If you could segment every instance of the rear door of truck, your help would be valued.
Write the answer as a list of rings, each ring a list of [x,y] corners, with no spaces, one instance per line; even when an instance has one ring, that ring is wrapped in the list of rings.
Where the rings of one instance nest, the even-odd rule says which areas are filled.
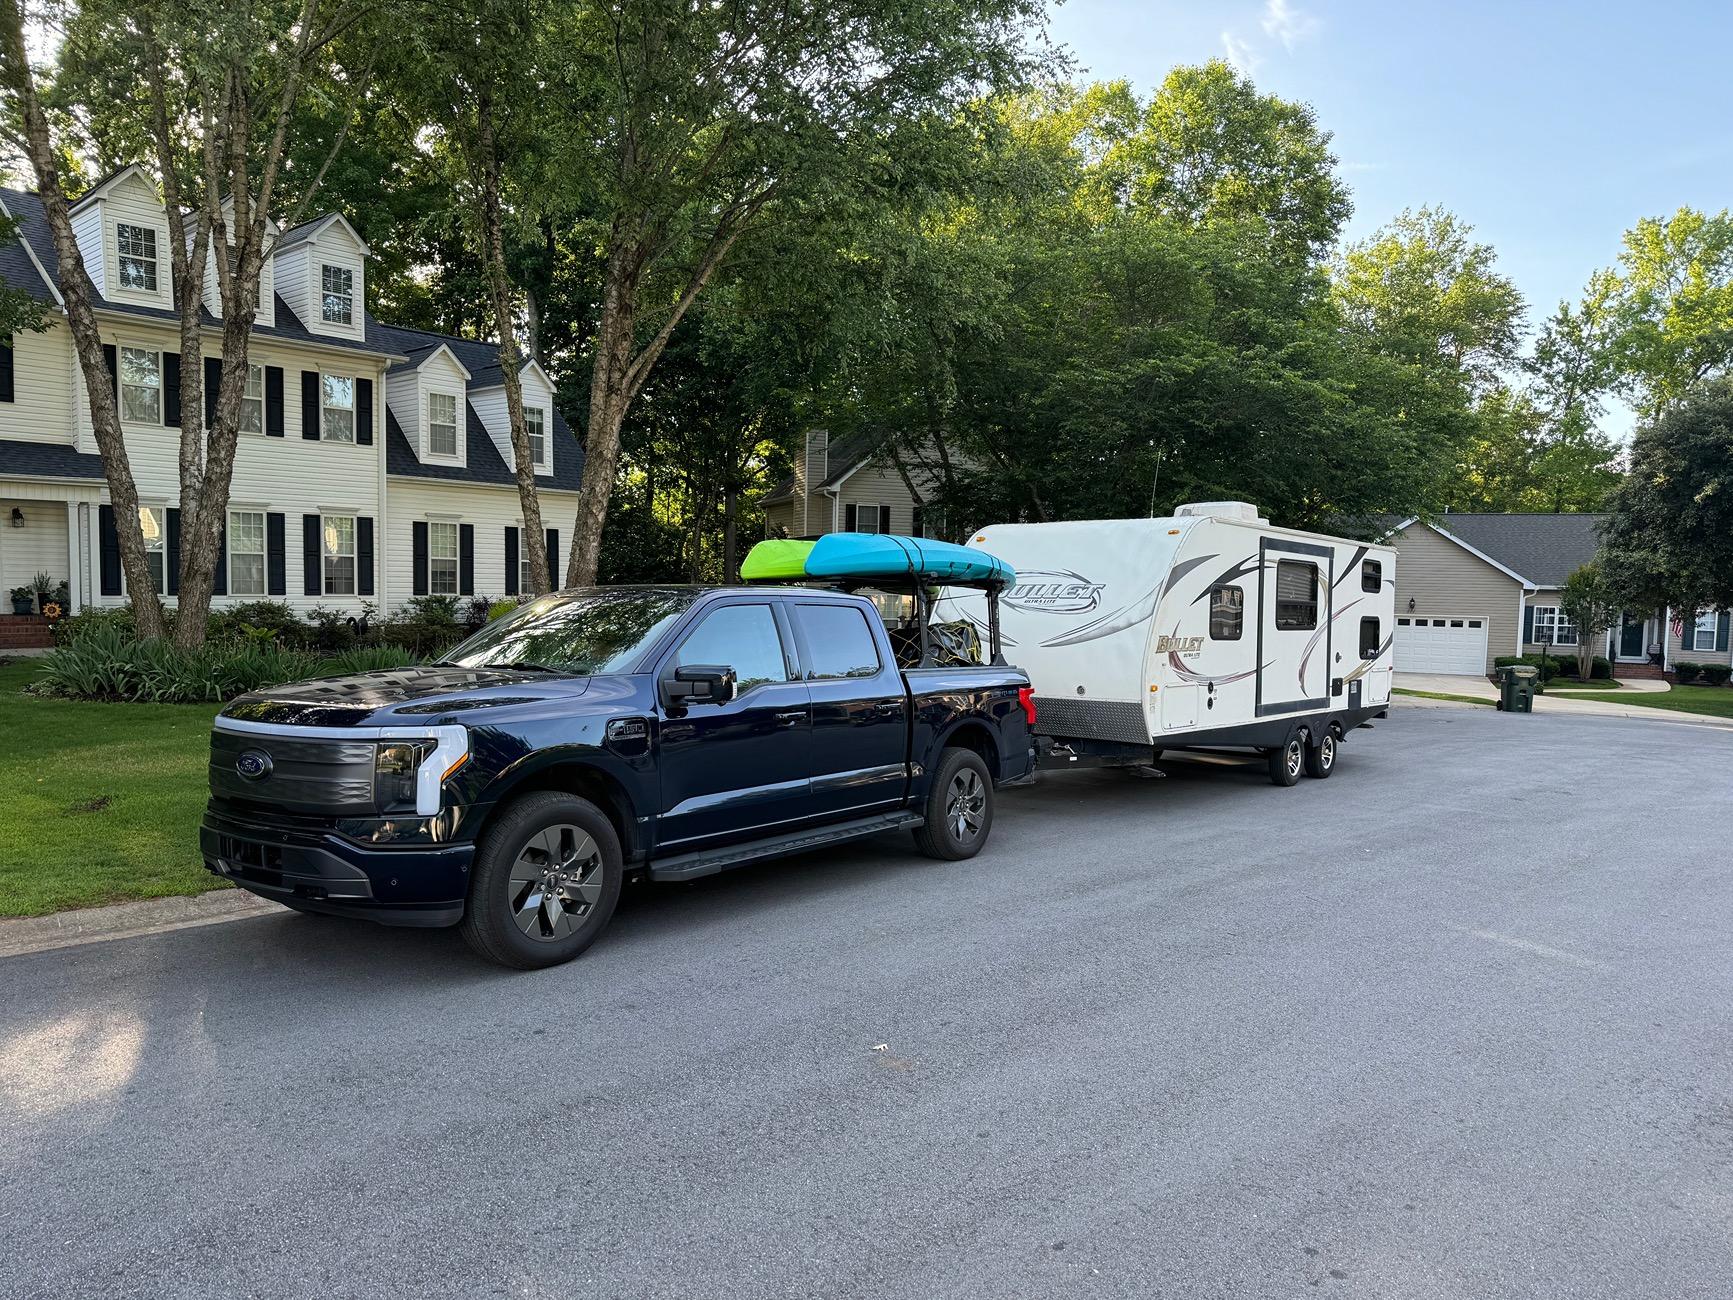
[[[831,818],[861,814],[898,805],[907,793],[910,702],[881,619],[871,605],[856,597],[790,599],[784,604],[794,631],[803,676],[811,697],[811,809],[815,815]]]

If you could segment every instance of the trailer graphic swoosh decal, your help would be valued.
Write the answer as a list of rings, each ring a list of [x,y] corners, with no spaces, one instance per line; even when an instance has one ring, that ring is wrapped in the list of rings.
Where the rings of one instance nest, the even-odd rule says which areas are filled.
[[[1374,656],[1370,659],[1363,661],[1361,665],[1346,676],[1344,681],[1352,681],[1360,678],[1373,668],[1391,647],[1393,640],[1393,632],[1376,650]]]
[[[1308,643],[1302,656],[1297,677],[1299,688],[1304,691],[1304,678],[1309,660],[1331,624],[1362,600],[1361,596],[1356,598],[1334,612],[1328,621],[1320,625]]]
[[[1192,569],[1219,557],[1213,554],[1185,561],[1170,568],[1164,580],[1136,601],[1103,615],[1081,627],[1042,642],[1044,648],[1067,646],[1108,636],[1145,620],[1153,615],[1165,591]]]
[[[1260,565],[1260,556],[1254,555],[1243,559],[1209,583],[1204,588],[1191,603],[1195,604],[1206,598],[1213,588],[1227,584],[1257,571]]]

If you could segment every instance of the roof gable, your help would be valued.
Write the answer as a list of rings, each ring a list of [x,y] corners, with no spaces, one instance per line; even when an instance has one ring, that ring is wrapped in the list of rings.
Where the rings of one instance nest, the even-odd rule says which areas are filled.
[[[1603,514],[1451,513],[1440,518],[1431,526],[1441,534],[1532,587],[1561,587],[1576,569],[1593,560],[1600,546],[1600,528],[1608,516]]]
[[[153,202],[160,202],[155,185],[146,175],[141,164],[133,163],[116,170],[100,180],[86,193],[69,205],[69,211],[77,211],[85,206],[102,198],[126,184],[142,186]]]
[[[316,242],[326,238],[337,238],[348,241],[361,256],[371,256],[370,248],[354,228],[341,213],[334,212],[325,214],[293,228],[283,234],[272,251],[279,253],[308,242]]]

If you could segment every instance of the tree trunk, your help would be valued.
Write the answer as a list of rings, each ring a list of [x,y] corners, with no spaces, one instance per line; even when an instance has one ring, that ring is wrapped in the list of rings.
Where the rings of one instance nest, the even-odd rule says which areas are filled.
[[[621,430],[628,403],[625,385],[634,337],[636,301],[636,288],[623,241],[615,238],[608,262],[593,365],[585,459],[567,574],[567,585],[594,585],[598,571],[601,537],[618,463]]]
[[[149,639],[165,635],[166,622],[160,597],[152,585],[139,515],[138,498],[119,421],[119,414],[94,309],[94,290],[77,244],[59,174],[56,153],[28,63],[19,0],[0,0],[0,80],[11,90],[23,125],[24,143],[48,221],[59,264],[59,286],[86,389],[95,440],[102,460],[116,527],[121,566],[129,592],[138,634]]]
[[[485,253],[509,419],[515,478],[523,520],[521,543],[529,568],[529,585],[536,594],[548,592],[552,587],[533,456],[524,415],[519,352],[516,341],[512,290],[504,254],[500,163],[490,97],[484,93],[478,101],[475,171],[482,192],[485,233]],[[551,460],[554,431],[550,420],[544,426],[545,449]]]

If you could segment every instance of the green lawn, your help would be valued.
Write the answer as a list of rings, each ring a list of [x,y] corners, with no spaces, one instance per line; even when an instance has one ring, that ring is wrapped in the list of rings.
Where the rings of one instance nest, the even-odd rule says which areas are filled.
[[[1733,718],[1733,689],[1690,685],[1676,686],[1665,692],[1643,692],[1632,690],[1607,693],[1575,692],[1572,697],[1721,717]]]
[[[1463,703],[1467,704],[1493,706],[1496,701],[1489,699],[1457,694],[1435,692],[1402,688],[1393,688],[1393,694],[1437,700]]]
[[[39,699],[19,693],[35,672],[32,660],[0,661],[0,916],[26,916],[124,900],[198,893],[224,884],[202,868],[196,832],[207,795],[208,736],[217,705],[106,704]]]
[[[1622,690],[1624,685],[1616,681],[1602,679],[1586,683],[1576,679],[1566,679],[1556,678],[1545,686],[1545,692],[1566,691],[1591,691],[1602,692]]]

